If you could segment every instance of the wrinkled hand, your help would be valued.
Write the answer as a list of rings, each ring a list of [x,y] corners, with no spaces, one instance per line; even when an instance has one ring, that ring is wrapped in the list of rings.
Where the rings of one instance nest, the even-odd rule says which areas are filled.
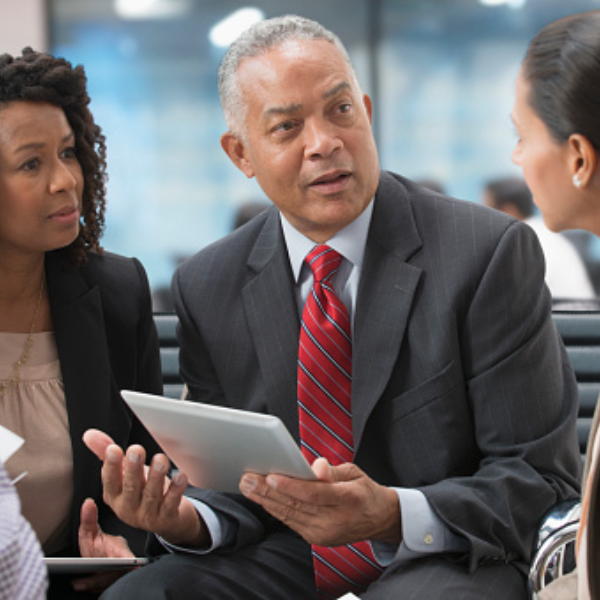
[[[98,511],[95,502],[89,498],[84,501],[81,510],[81,521],[79,529],[79,545],[81,556],[86,557],[134,557],[124,538],[105,534],[98,525]],[[78,591],[87,591],[95,593],[101,593],[115,581],[131,569],[119,571],[110,571],[97,573],[88,577],[72,580],[72,586]]]
[[[297,532],[309,543],[326,546],[335,546],[362,540],[383,541],[399,543],[402,537],[398,496],[394,490],[376,483],[354,464],[348,463],[331,467],[323,457],[314,462],[312,467],[319,481],[301,480],[274,474],[264,476],[254,473],[246,473],[241,479],[240,490],[248,498],[259,504],[273,516]]]
[[[86,431],[83,437],[84,443],[103,461],[102,476],[104,500],[121,520],[134,527],[158,534],[170,543],[178,545],[202,545],[208,542],[209,534],[193,505],[182,495],[187,486],[187,477],[182,473],[177,473],[171,481],[166,477],[170,466],[168,458],[163,454],[157,454],[152,459],[150,467],[145,466],[145,449],[138,445],[129,446],[125,455],[121,448],[115,444],[109,436],[98,430],[91,429]]]

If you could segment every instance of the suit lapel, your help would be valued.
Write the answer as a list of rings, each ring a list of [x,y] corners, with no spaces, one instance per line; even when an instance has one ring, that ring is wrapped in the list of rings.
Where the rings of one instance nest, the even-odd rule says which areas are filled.
[[[293,435],[298,439],[298,417],[296,401],[297,357],[300,325],[294,293],[294,283],[277,210],[273,208],[248,259],[248,266],[253,275],[242,291],[244,305],[250,329],[252,339],[258,358],[262,375],[266,383],[265,390],[266,400],[270,412],[280,417]]]
[[[368,237],[356,307],[353,352],[353,420],[355,447],[359,444],[367,419],[384,391],[396,362],[414,297],[422,270],[406,262],[422,245],[404,186],[387,173],[382,172]],[[297,359],[300,323],[294,293],[294,283],[277,210],[273,208],[249,257],[248,266],[254,274],[243,290],[243,299],[253,342],[266,383],[266,397],[270,412],[280,417],[298,440],[297,388]]]
[[[416,226],[405,187],[383,171],[377,193],[365,253],[356,307],[353,353],[353,388],[352,392],[353,422],[355,449],[359,445],[366,422],[375,405],[385,390],[396,362],[419,279],[422,271],[406,261],[423,245]]]
[[[113,386],[99,290],[97,286],[90,287],[83,278],[80,269],[74,268],[64,262],[59,255],[48,255],[46,268],[50,301],[65,393],[73,451],[74,475],[73,520],[77,524],[79,507],[86,496],[101,496],[100,481],[89,476],[97,470],[97,460],[82,442],[82,434],[91,425],[103,431],[111,431],[110,422],[119,416],[110,414],[109,408],[111,392]],[[78,532],[75,525],[74,536]]]

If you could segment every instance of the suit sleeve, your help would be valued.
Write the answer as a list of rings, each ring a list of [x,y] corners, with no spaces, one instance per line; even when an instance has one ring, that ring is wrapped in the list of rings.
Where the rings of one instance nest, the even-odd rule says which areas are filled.
[[[559,501],[578,496],[581,465],[576,438],[577,386],[564,347],[551,318],[550,297],[543,280],[543,256],[533,233],[521,224],[513,224],[502,236],[466,310],[461,325],[461,354],[477,447],[481,453],[478,469],[472,476],[451,477],[422,489],[432,507],[450,529],[466,538],[470,544],[469,566],[472,570],[479,564],[529,559],[536,525],[545,511]]]
[[[175,305],[179,320],[178,335],[180,346],[180,368],[182,377],[188,387],[188,399],[217,404],[224,404],[224,393],[220,384],[209,353],[198,329],[186,306],[185,293],[179,279],[179,270],[174,276],[172,288]],[[235,543],[221,551],[227,553],[234,552],[240,548],[261,541],[268,531],[286,527],[267,514],[263,509],[240,494],[223,493],[216,491],[190,487],[186,492],[187,495],[203,502],[226,519],[229,525],[236,532]]]

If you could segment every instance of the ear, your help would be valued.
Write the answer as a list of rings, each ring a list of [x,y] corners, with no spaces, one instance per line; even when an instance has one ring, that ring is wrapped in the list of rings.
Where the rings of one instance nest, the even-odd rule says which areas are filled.
[[[593,176],[598,165],[598,156],[593,146],[586,136],[579,134],[573,134],[568,138],[569,159],[572,176],[577,178],[581,182],[581,186],[584,187],[589,183]]]
[[[254,177],[255,173],[248,156],[246,146],[242,140],[230,130],[221,136],[221,145],[224,151],[235,165],[238,168],[249,178]]]
[[[369,122],[372,123],[372,102],[370,97],[366,94],[364,94],[363,97],[363,102],[369,118]]]

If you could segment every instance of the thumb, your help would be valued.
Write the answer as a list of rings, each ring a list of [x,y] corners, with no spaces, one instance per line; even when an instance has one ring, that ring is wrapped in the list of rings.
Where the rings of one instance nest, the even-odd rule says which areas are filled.
[[[319,457],[314,461],[312,465],[312,469],[316,476],[319,481],[328,482],[334,482],[335,480],[333,476],[333,469],[325,457]]]
[[[107,447],[115,443],[114,442],[111,437],[99,430],[95,429],[87,429],[83,435],[83,441],[88,448],[101,460],[104,461]]]
[[[80,517],[80,524],[83,531],[87,533],[94,533],[99,531],[98,518],[98,509],[93,499],[88,498],[84,500],[81,508]]]
[[[363,471],[353,463],[345,463],[335,466],[330,466],[330,481],[335,482],[347,482],[356,480],[360,478],[364,475]]]

